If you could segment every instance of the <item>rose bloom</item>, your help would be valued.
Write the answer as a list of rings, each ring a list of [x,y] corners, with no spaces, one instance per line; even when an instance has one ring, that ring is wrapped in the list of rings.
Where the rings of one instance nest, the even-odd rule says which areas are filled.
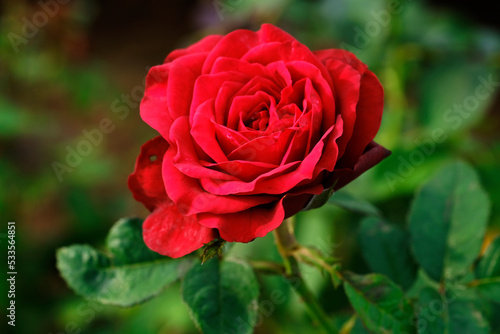
[[[270,24],[264,24],[259,31],[237,30],[224,36],[211,35],[187,48],[170,52],[163,64],[151,68],[147,76],[145,93],[140,108],[142,119],[161,134],[143,145],[133,173],[129,178],[129,186],[135,198],[152,211],[143,224],[143,234],[146,245],[154,251],[174,258],[184,256],[218,237],[229,242],[249,242],[279,227],[283,220],[304,209],[316,195],[337,190],[386,157],[389,152],[372,141],[380,126],[383,107],[383,90],[376,76],[352,54],[344,50],[332,49],[313,52],[284,31]]]

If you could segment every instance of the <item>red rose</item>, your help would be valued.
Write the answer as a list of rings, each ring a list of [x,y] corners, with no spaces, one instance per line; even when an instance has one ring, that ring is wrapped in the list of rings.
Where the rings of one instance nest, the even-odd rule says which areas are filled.
[[[380,126],[383,106],[383,90],[375,75],[353,55],[347,51],[331,49],[313,52],[285,32],[270,24],[264,24],[259,31],[237,30],[225,36],[209,36],[188,48],[171,52],[163,64],[152,68],[148,73],[145,94],[141,104],[141,115],[144,121],[159,132],[160,136],[144,144],[128,184],[135,198],[152,211],[143,224],[144,240],[148,247],[157,252],[172,257],[180,257],[197,249],[217,237],[232,242],[248,242],[277,228],[283,220],[305,208],[312,198],[332,186],[338,189],[387,156],[388,151],[372,142]]]

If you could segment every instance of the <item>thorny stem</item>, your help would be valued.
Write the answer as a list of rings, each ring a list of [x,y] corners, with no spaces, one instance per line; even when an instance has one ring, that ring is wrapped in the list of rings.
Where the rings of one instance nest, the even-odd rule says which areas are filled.
[[[299,249],[300,247],[295,238],[293,227],[293,220],[290,218],[283,221],[283,223],[277,229],[273,231],[278,250],[284,262],[285,270],[285,274],[293,289],[300,295],[306,306],[310,315],[326,334],[339,333],[333,326],[329,318],[303,280],[298,263],[293,253]]]

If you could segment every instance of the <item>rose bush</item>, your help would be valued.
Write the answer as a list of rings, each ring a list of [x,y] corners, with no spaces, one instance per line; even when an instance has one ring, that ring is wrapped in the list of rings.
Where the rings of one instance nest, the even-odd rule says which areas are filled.
[[[352,54],[343,50],[331,49],[312,52],[288,34],[273,25],[264,24],[259,31],[237,30],[224,36],[214,35],[207,37],[187,48],[171,52],[162,65],[152,67],[147,76],[145,94],[140,106],[142,119],[161,134],[143,145],[128,185],[136,198],[152,212],[143,223],[144,242],[154,251],[172,257],[180,257],[197,249],[217,237],[232,242],[248,242],[277,228],[284,219],[304,209],[313,197],[331,188],[335,190],[343,186],[387,156],[389,152],[372,141],[380,126],[383,107],[383,90],[376,76]]]

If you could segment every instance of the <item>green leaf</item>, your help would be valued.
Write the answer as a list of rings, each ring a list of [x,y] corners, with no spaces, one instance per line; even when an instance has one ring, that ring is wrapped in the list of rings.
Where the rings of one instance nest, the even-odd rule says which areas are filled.
[[[500,303],[500,238],[496,238],[491,244],[480,260],[476,268],[476,275],[477,279],[473,283],[482,295],[491,300]]]
[[[257,320],[259,286],[252,268],[245,263],[226,260],[221,262],[216,257],[200,265],[195,265],[186,275],[182,284],[182,296],[189,308],[193,319],[200,330],[205,334],[234,333],[244,334],[252,332]]]
[[[363,323],[355,313],[353,316],[352,316],[347,320],[342,323],[342,326],[337,327],[341,327],[339,332],[343,334],[372,334],[375,332],[369,331],[365,328]]]
[[[372,334],[375,332],[371,331],[370,331],[364,327],[363,322],[358,318],[357,318],[354,324],[354,325],[350,331],[349,334]]]
[[[420,109],[417,114],[428,131],[439,129],[448,132],[463,130],[469,127],[481,119],[495,94],[496,82],[485,66],[471,63],[458,57],[454,59],[446,59],[424,73],[421,84],[422,89]],[[487,83],[493,81],[493,85]]]
[[[500,276],[500,236],[491,243],[485,253],[481,258],[477,266],[476,270],[476,274],[477,278],[488,278],[493,277]]]
[[[353,195],[345,191],[341,190],[336,192],[329,198],[328,203],[331,204],[336,205],[346,210],[366,215],[381,216],[380,211],[373,205],[367,201],[354,197]]]
[[[406,289],[410,287],[416,277],[417,269],[416,265],[410,253],[409,244],[409,236],[407,232],[401,228],[393,224],[389,224],[380,218],[368,217],[362,221],[359,234],[362,254],[372,270],[372,271],[383,274],[387,276],[396,283]]]
[[[359,275],[348,272],[344,272],[344,289],[351,304],[368,330],[378,333],[402,333],[409,332],[410,322],[407,320],[411,317],[412,310],[411,306],[405,298],[402,290],[385,276],[378,274]]]
[[[485,232],[490,206],[488,197],[481,187],[477,175],[473,169],[463,162],[457,162],[443,169],[420,189],[412,204],[409,220],[412,246],[416,260],[430,277],[435,280],[450,279],[467,272],[479,253]]]
[[[441,284],[433,280],[419,267],[416,278],[412,285],[409,289],[405,291],[405,296],[410,299],[418,299],[422,290],[426,288],[431,287],[438,290]],[[447,283],[449,282],[444,282]]]
[[[427,288],[421,291],[417,307],[417,318],[415,319],[419,333],[438,334],[446,333],[475,334],[489,334],[489,324],[474,301],[461,299],[457,293],[449,293],[442,295],[432,288]]]
[[[106,241],[107,252],[103,253],[87,245],[74,245],[57,250],[57,266],[62,276],[71,288],[84,297],[95,300],[104,304],[110,304],[120,306],[131,306],[146,301],[161,292],[165,287],[178,279],[188,268],[191,263],[190,259],[174,260],[158,254],[148,249],[142,238],[142,219],[122,219],[115,224],[110,231]]]

